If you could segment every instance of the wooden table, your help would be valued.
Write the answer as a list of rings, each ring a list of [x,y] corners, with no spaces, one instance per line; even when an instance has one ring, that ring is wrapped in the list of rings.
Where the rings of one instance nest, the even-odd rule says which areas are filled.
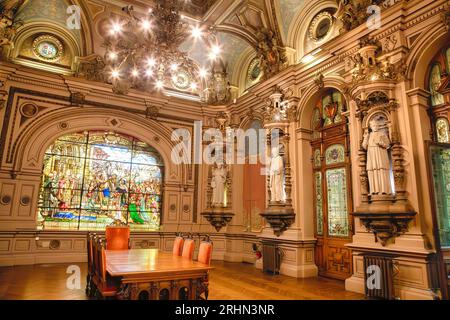
[[[142,299],[159,300],[164,299],[169,300],[178,300],[183,299],[194,300],[198,299],[199,295],[207,289],[208,283],[208,271],[214,268],[207,265],[183,257],[175,256],[171,253],[158,251],[158,249],[130,249],[132,250],[116,251],[106,250],[106,269],[110,276],[116,279],[120,279],[121,285],[118,295],[119,298],[135,300]]]

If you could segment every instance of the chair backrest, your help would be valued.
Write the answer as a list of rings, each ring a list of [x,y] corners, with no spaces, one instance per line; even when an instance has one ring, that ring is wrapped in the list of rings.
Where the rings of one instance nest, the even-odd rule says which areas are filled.
[[[92,246],[93,250],[92,253],[93,269],[93,273],[96,278],[100,278],[100,274],[99,255],[99,243],[100,237],[98,236],[94,236],[92,239]]]
[[[184,242],[184,238],[181,236],[177,236],[174,241],[173,250],[173,255],[180,256],[182,255],[182,253]]]
[[[106,260],[105,247],[104,240],[101,239],[99,242],[99,252],[98,250],[99,256],[99,271],[100,279],[104,282],[106,282]]]
[[[213,249],[212,241],[210,241],[209,237],[206,237],[200,244],[199,248],[198,261],[205,264],[210,265],[212,254],[212,247]]]
[[[195,247],[195,243],[193,239],[186,239],[184,242],[182,254],[182,257],[192,259],[194,253]]]
[[[105,231],[106,241],[106,250],[129,250],[130,228],[127,226],[107,226]]]
[[[89,274],[93,274],[94,269],[93,262],[93,239],[95,235],[96,234],[90,233],[88,233],[87,236],[87,256],[88,268],[88,272]]]

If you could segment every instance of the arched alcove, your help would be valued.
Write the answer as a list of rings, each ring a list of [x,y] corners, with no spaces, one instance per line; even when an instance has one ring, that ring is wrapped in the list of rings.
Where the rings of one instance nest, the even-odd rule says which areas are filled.
[[[71,230],[102,230],[109,224],[119,221],[130,226],[132,230],[145,230],[150,231],[159,230],[162,202],[164,166],[160,155],[153,147],[129,135],[118,134],[113,131],[101,131],[91,130],[64,135],[55,140],[45,153],[38,202],[38,222],[42,229]]]

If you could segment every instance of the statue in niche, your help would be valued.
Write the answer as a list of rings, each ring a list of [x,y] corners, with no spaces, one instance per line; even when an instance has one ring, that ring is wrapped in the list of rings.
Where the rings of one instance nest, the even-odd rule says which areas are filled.
[[[378,119],[374,119],[369,122],[369,129],[365,130],[362,146],[367,152],[367,157],[366,168],[369,182],[370,194],[375,195],[388,194],[392,194],[392,189],[390,177],[390,165],[388,149],[390,148],[391,143],[387,132],[386,131],[386,119],[383,117],[378,117]]]
[[[270,180],[269,184],[271,193],[271,197],[270,202],[281,202],[285,200],[285,195],[283,186],[284,164],[283,157],[279,153],[279,148],[275,147],[272,150],[272,156],[270,162]]]
[[[217,163],[217,167],[213,168],[212,173],[211,186],[212,190],[212,194],[211,207],[225,207],[225,188],[227,177],[227,171],[225,167],[224,167],[222,163]]]

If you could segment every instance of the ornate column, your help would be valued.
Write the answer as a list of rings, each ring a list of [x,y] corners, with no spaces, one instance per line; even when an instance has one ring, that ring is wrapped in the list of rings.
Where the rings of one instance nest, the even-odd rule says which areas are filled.
[[[291,91],[283,91],[276,86],[274,93],[269,98],[265,114],[265,121],[264,126],[267,133],[267,150],[270,160],[267,180],[269,203],[267,208],[261,215],[271,226],[276,236],[280,236],[295,220],[295,213],[292,204],[291,192],[292,188],[291,179],[291,168],[289,156],[289,143],[290,139],[289,130],[289,124],[291,116],[291,111],[290,104],[288,100],[292,93]],[[278,141],[274,140],[275,134],[278,134]],[[273,144],[278,143],[278,145]]]

